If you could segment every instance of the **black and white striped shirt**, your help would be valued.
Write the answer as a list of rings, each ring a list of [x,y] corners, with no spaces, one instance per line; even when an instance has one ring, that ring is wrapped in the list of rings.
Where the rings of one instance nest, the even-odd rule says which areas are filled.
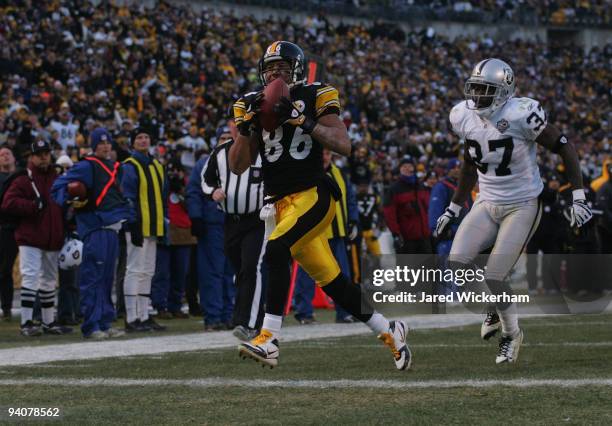
[[[226,214],[245,214],[257,212],[263,207],[264,190],[261,159],[260,155],[257,156],[256,162],[240,175],[232,173],[229,167],[229,150],[234,141],[231,140],[215,148],[202,170],[201,175],[202,189],[205,194],[211,196],[217,188],[222,188],[227,196],[220,204]]]

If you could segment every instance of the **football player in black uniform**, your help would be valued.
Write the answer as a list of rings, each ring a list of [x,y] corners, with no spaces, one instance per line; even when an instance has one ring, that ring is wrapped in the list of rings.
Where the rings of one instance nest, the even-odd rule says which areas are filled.
[[[358,185],[357,202],[359,211],[360,223],[363,238],[366,244],[367,252],[378,258],[381,254],[380,245],[375,230],[378,221],[379,197],[371,191],[369,183],[360,181]]]
[[[280,126],[270,133],[260,127],[258,113],[264,92],[250,92],[234,103],[234,113],[239,135],[230,150],[229,161],[233,173],[240,174],[255,160],[257,153],[261,152],[265,192],[268,198],[268,205],[261,211],[272,210],[275,226],[268,238],[264,259],[269,269],[266,310],[260,334],[252,340],[239,346],[241,356],[252,358],[272,367],[277,365],[279,353],[278,343],[285,304],[287,300],[290,283],[289,263],[293,257],[302,267],[332,299],[356,318],[366,323],[393,352],[397,369],[410,368],[411,354],[405,342],[407,327],[402,321],[389,321],[379,313],[362,313],[362,299],[360,289],[343,275],[331,251],[324,232],[334,217],[338,188],[330,180],[323,169],[322,152],[323,146],[342,155],[350,154],[351,146],[345,126],[339,117],[340,107],[337,90],[331,86],[319,83],[306,84],[304,80],[305,58],[301,47],[286,41],[276,41],[267,48],[259,64],[260,79],[264,86],[281,77],[290,87],[290,98],[281,98],[275,109]]]

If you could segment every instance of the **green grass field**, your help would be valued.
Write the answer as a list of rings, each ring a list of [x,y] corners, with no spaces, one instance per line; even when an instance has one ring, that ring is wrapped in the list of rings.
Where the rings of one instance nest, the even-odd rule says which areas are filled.
[[[612,424],[611,384],[566,387],[561,383],[545,386],[510,387],[502,383],[522,379],[527,385],[536,380],[583,380],[612,379],[612,315],[586,315],[533,318],[521,321],[526,335],[518,365],[495,366],[496,345],[479,340],[479,325],[447,329],[416,330],[408,336],[415,357],[412,372],[395,371],[390,352],[372,336],[318,339],[281,344],[281,356],[278,369],[269,370],[250,360],[240,360],[235,349],[229,349],[65,362],[15,367],[0,367],[0,423],[8,420],[7,407],[60,407],[61,420],[72,423],[225,424],[235,423],[274,424],[472,424],[512,423],[517,424]],[[467,385],[467,381],[500,380],[502,384],[486,387]],[[21,345],[41,344],[21,339]],[[421,384],[422,388],[401,388]],[[444,388],[438,381],[450,382]]]

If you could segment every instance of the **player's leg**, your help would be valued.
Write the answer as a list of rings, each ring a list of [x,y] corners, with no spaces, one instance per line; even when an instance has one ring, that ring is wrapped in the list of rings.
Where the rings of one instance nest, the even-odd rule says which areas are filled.
[[[397,368],[401,370],[409,368],[412,360],[411,353],[405,341],[408,327],[401,321],[390,321],[370,307],[367,301],[363,299],[360,286],[355,284],[341,271],[325,236],[320,235],[301,248],[295,255],[296,259],[304,269],[336,304],[340,306],[355,318],[365,323],[392,350]]]
[[[475,203],[470,211],[463,220],[459,226],[451,247],[449,257],[449,266],[454,269],[467,269],[472,267],[472,263],[478,254],[492,246],[496,239],[499,227],[498,223],[494,220],[489,211],[490,203],[480,200]],[[501,327],[500,321],[494,306],[489,306],[487,310],[486,316],[481,326],[481,338],[487,340],[494,336]]]
[[[524,203],[505,206],[497,238],[487,264],[485,278],[492,293],[497,294],[509,293],[511,290],[506,280],[508,274],[518,259],[537,228],[541,215],[541,204],[537,198]],[[523,334],[519,327],[516,303],[501,302],[496,304],[496,311],[500,319],[502,332],[496,363],[513,362],[517,360],[520,347],[523,338]]]
[[[264,259],[268,268],[268,284],[266,294],[266,308],[261,330],[258,336],[249,342],[242,343],[239,347],[241,355],[250,357],[272,367],[278,364],[278,338],[282,324],[284,307],[288,297],[290,282],[290,271],[289,266],[293,254],[305,244],[324,231],[333,218],[335,211],[331,195],[326,187],[322,185],[294,194],[288,195],[275,204],[276,214],[276,225],[274,230],[270,235],[266,244]]]

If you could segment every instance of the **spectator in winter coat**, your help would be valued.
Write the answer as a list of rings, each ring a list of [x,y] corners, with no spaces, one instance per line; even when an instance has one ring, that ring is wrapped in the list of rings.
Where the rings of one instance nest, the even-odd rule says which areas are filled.
[[[63,213],[61,207],[50,198],[51,187],[58,175],[51,162],[50,145],[43,140],[32,143],[25,173],[14,180],[3,197],[2,210],[20,217],[15,233],[15,239],[19,248],[20,270],[22,276],[21,299],[21,334],[25,336],[36,336],[42,334],[64,334],[72,332],[71,328],[61,326],[54,320],[55,292],[58,275],[58,255],[63,243]],[[40,298],[42,318],[42,329],[32,322],[34,304],[37,294]]]
[[[428,211],[430,195],[429,191],[419,182],[415,172],[415,165],[409,157],[404,157],[400,163],[400,175],[398,180],[392,185],[387,194],[384,205],[384,215],[388,226],[393,235],[397,253],[403,254],[432,253],[430,238],[430,231],[428,219]]]

